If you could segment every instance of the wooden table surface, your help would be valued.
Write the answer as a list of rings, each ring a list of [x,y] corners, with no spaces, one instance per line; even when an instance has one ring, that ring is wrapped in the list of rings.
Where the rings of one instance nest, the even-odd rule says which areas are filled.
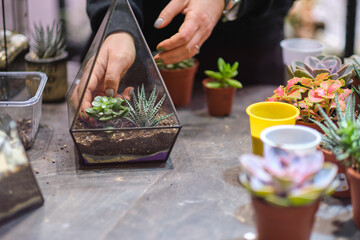
[[[0,240],[39,239],[156,239],[244,239],[243,235],[248,232],[256,232],[253,220],[249,194],[242,189],[237,179],[240,171],[238,157],[243,153],[252,151],[248,117],[245,112],[246,107],[255,102],[262,101],[271,94],[276,86],[257,86],[247,87],[237,92],[232,115],[224,118],[210,117],[207,113],[204,97],[198,81],[195,87],[195,92],[191,105],[185,108],[179,108],[178,113],[183,127],[168,161],[164,164],[152,165],[125,165],[115,168],[99,168],[82,170],[77,168],[73,144],[69,132],[66,103],[50,104],[43,104],[40,128],[32,148],[27,152],[45,200],[45,205],[0,227]],[[328,197],[323,200],[317,215],[311,240],[349,239],[360,240],[360,231],[355,228],[352,219],[352,208],[349,200],[345,200]],[[77,64],[69,64],[69,80],[73,80],[78,68]]]

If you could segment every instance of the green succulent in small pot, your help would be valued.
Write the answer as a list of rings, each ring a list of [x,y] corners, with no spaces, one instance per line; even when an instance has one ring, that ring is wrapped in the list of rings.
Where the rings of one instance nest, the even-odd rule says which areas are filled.
[[[25,55],[26,65],[27,71],[37,71],[44,72],[48,78],[43,94],[43,102],[55,102],[64,100],[68,88],[67,77],[67,58],[68,54],[65,50],[66,44],[64,32],[62,25],[54,20],[52,24],[45,27],[41,24],[34,24],[34,31],[32,35],[32,41],[30,41],[30,52]]]
[[[237,71],[239,64],[240,63],[236,62],[232,65],[230,63],[226,63],[223,58],[218,58],[217,64],[218,68],[218,71],[206,70],[205,69],[205,74],[213,80],[206,83],[206,87],[211,88],[227,88],[225,87],[241,88],[243,87],[241,83],[237,80],[233,78],[238,75],[238,71]]]
[[[161,61],[155,61],[158,67],[161,75],[164,81],[170,96],[175,106],[180,107],[185,106],[189,104],[191,100],[195,75],[199,65],[199,62],[194,58],[190,58],[177,63],[171,64],[165,64]]]
[[[205,74],[209,77],[204,79],[202,83],[206,96],[209,114],[215,116],[226,116],[231,114],[233,101],[235,94],[236,89],[239,89],[243,87],[241,83],[237,80],[233,78],[238,75],[238,67],[240,63],[236,62],[231,65],[230,63],[226,63],[223,58],[218,58],[217,62],[218,70],[216,71],[209,70],[205,70]]]
[[[253,154],[245,154],[240,157],[240,163],[242,170],[240,174],[239,179],[242,185],[252,196],[252,205],[254,209],[259,239],[309,239],[314,221],[315,214],[318,208],[320,200],[323,196],[331,194],[338,185],[338,181],[335,177],[337,172],[337,165],[325,162],[321,151],[317,151],[313,153],[300,155],[288,150],[275,147],[267,148],[263,158]]]

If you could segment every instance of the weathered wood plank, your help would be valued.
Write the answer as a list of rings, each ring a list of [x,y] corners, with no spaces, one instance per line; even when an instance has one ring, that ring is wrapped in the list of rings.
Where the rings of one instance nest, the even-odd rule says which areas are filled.
[[[272,93],[274,86],[259,86],[245,88],[237,93],[232,116],[224,118],[216,118],[208,116],[201,88],[198,82],[192,105],[178,110],[183,127],[170,158],[164,165],[128,165],[118,168],[103,168],[78,169],[75,160],[74,147],[68,131],[66,103],[44,104],[40,130],[32,149],[28,153],[30,159],[45,200],[44,206],[9,223],[0,228],[0,240],[32,239],[179,239],[242,239],[243,234],[249,231],[255,231],[249,195],[242,189],[237,179],[239,171],[238,156],[245,152],[251,152],[251,143],[248,118],[245,112],[246,107],[252,103],[263,100]],[[355,228],[352,222],[350,202],[329,197],[323,202],[319,211],[312,238],[317,240],[340,239],[360,239],[360,233]]]

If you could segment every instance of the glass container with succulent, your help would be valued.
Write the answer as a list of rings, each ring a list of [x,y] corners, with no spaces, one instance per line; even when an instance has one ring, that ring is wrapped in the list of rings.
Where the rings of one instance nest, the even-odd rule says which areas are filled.
[[[162,163],[168,159],[181,129],[181,124],[158,68],[129,5],[124,1],[112,1],[107,14],[98,30],[75,78],[67,94],[69,128],[76,150],[79,166],[116,164],[112,167],[117,167],[124,163]],[[99,62],[100,52],[107,43],[108,36],[112,35],[114,29],[107,26],[112,26],[119,30],[123,29],[130,33],[136,46],[134,62],[127,68],[115,73],[114,85],[108,86],[109,74],[105,70],[97,83],[93,80],[99,76],[96,68]],[[105,97],[97,95],[107,95],[109,87],[113,90],[113,98]],[[117,12],[120,8],[123,24],[119,24]],[[184,85],[178,84],[177,88]]]

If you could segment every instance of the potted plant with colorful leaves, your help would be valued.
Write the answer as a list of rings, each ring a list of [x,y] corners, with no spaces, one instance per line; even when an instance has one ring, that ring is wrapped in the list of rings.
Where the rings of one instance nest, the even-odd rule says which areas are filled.
[[[195,75],[199,65],[199,62],[194,58],[190,58],[178,63],[172,64],[165,64],[160,61],[156,62],[162,77],[169,92],[171,98],[175,106],[180,107],[186,106],[190,103],[192,94]]]
[[[286,86],[280,86],[274,91],[274,95],[266,99],[266,101],[273,102],[286,102],[295,106],[300,110],[300,114],[298,117],[296,124],[305,125],[316,129],[321,132],[322,132],[320,128],[310,120],[311,118],[321,122],[324,118],[319,111],[319,105],[331,119],[336,120],[336,110],[335,93],[339,96],[338,100],[341,108],[343,111],[345,108],[345,99],[351,94],[352,90],[345,87],[346,82],[342,79],[333,80],[329,78],[329,73],[322,73],[313,78],[313,79],[305,77],[299,78],[300,77],[295,77],[289,80]]]
[[[239,74],[237,70],[239,65],[238,61],[232,64],[225,62],[223,58],[218,58],[217,65],[219,71],[205,70],[205,74],[209,77],[201,81],[206,95],[208,110],[210,115],[217,116],[225,116],[231,114],[233,101],[235,94],[236,89],[243,87],[241,83],[237,80],[233,78]]]
[[[326,135],[323,136],[322,147],[325,149],[330,149],[334,154],[337,160],[342,166],[346,166],[346,178],[349,183],[351,200],[353,205],[354,219],[355,224],[360,230],[360,152],[360,119],[355,117],[354,110],[355,101],[354,98],[347,105],[345,113],[341,114],[339,105],[337,106],[338,116],[337,124],[335,124],[326,116],[324,123],[316,122],[324,131]],[[322,113],[325,117],[325,114],[322,110]]]
[[[300,240],[308,240],[310,237],[314,221],[315,214],[319,206],[321,198],[325,195],[331,194],[337,186],[339,182],[335,179],[337,168],[335,164],[324,162],[322,151],[317,151],[312,153],[301,155],[276,147],[268,147],[264,154],[264,158],[251,154],[245,154],[240,157],[240,161],[242,169],[239,179],[242,185],[251,195],[251,199],[254,210],[256,226],[259,240],[285,239]]]
[[[334,55],[321,55],[317,56],[310,56],[306,57],[304,61],[295,61],[290,65],[286,67],[291,78],[298,77],[296,78],[301,78],[305,77],[306,78],[315,79],[319,74],[324,73],[328,73],[328,79],[333,80],[337,80],[341,79],[345,81],[345,86],[349,86],[353,82],[354,72],[353,68],[351,64],[343,64],[340,58]]]
[[[51,26],[44,27],[42,24],[34,24],[33,38],[30,42],[30,52],[25,55],[26,65],[27,71],[35,71],[44,72],[48,78],[43,94],[43,102],[55,102],[64,100],[68,88],[67,77],[67,58],[68,54],[65,50],[66,46],[64,31],[61,24],[54,21]]]
[[[349,127],[353,128],[351,123],[357,121],[355,115],[355,99],[353,95],[351,95],[349,100],[346,105],[346,109],[342,111],[338,96],[336,94],[335,98],[336,106],[336,113],[337,119],[335,123],[319,105],[319,113],[324,118],[322,122],[312,119],[311,120],[320,127],[323,132],[320,148],[323,152],[325,157],[325,160],[333,163],[337,164],[338,168],[338,173],[337,177],[340,181],[340,185],[335,191],[333,195],[337,197],[344,197],[346,198],[350,197],[350,188],[349,181],[346,175],[346,167],[343,161],[344,159],[342,151],[342,142],[344,141],[344,137],[348,138],[349,136],[342,134],[349,132]]]

